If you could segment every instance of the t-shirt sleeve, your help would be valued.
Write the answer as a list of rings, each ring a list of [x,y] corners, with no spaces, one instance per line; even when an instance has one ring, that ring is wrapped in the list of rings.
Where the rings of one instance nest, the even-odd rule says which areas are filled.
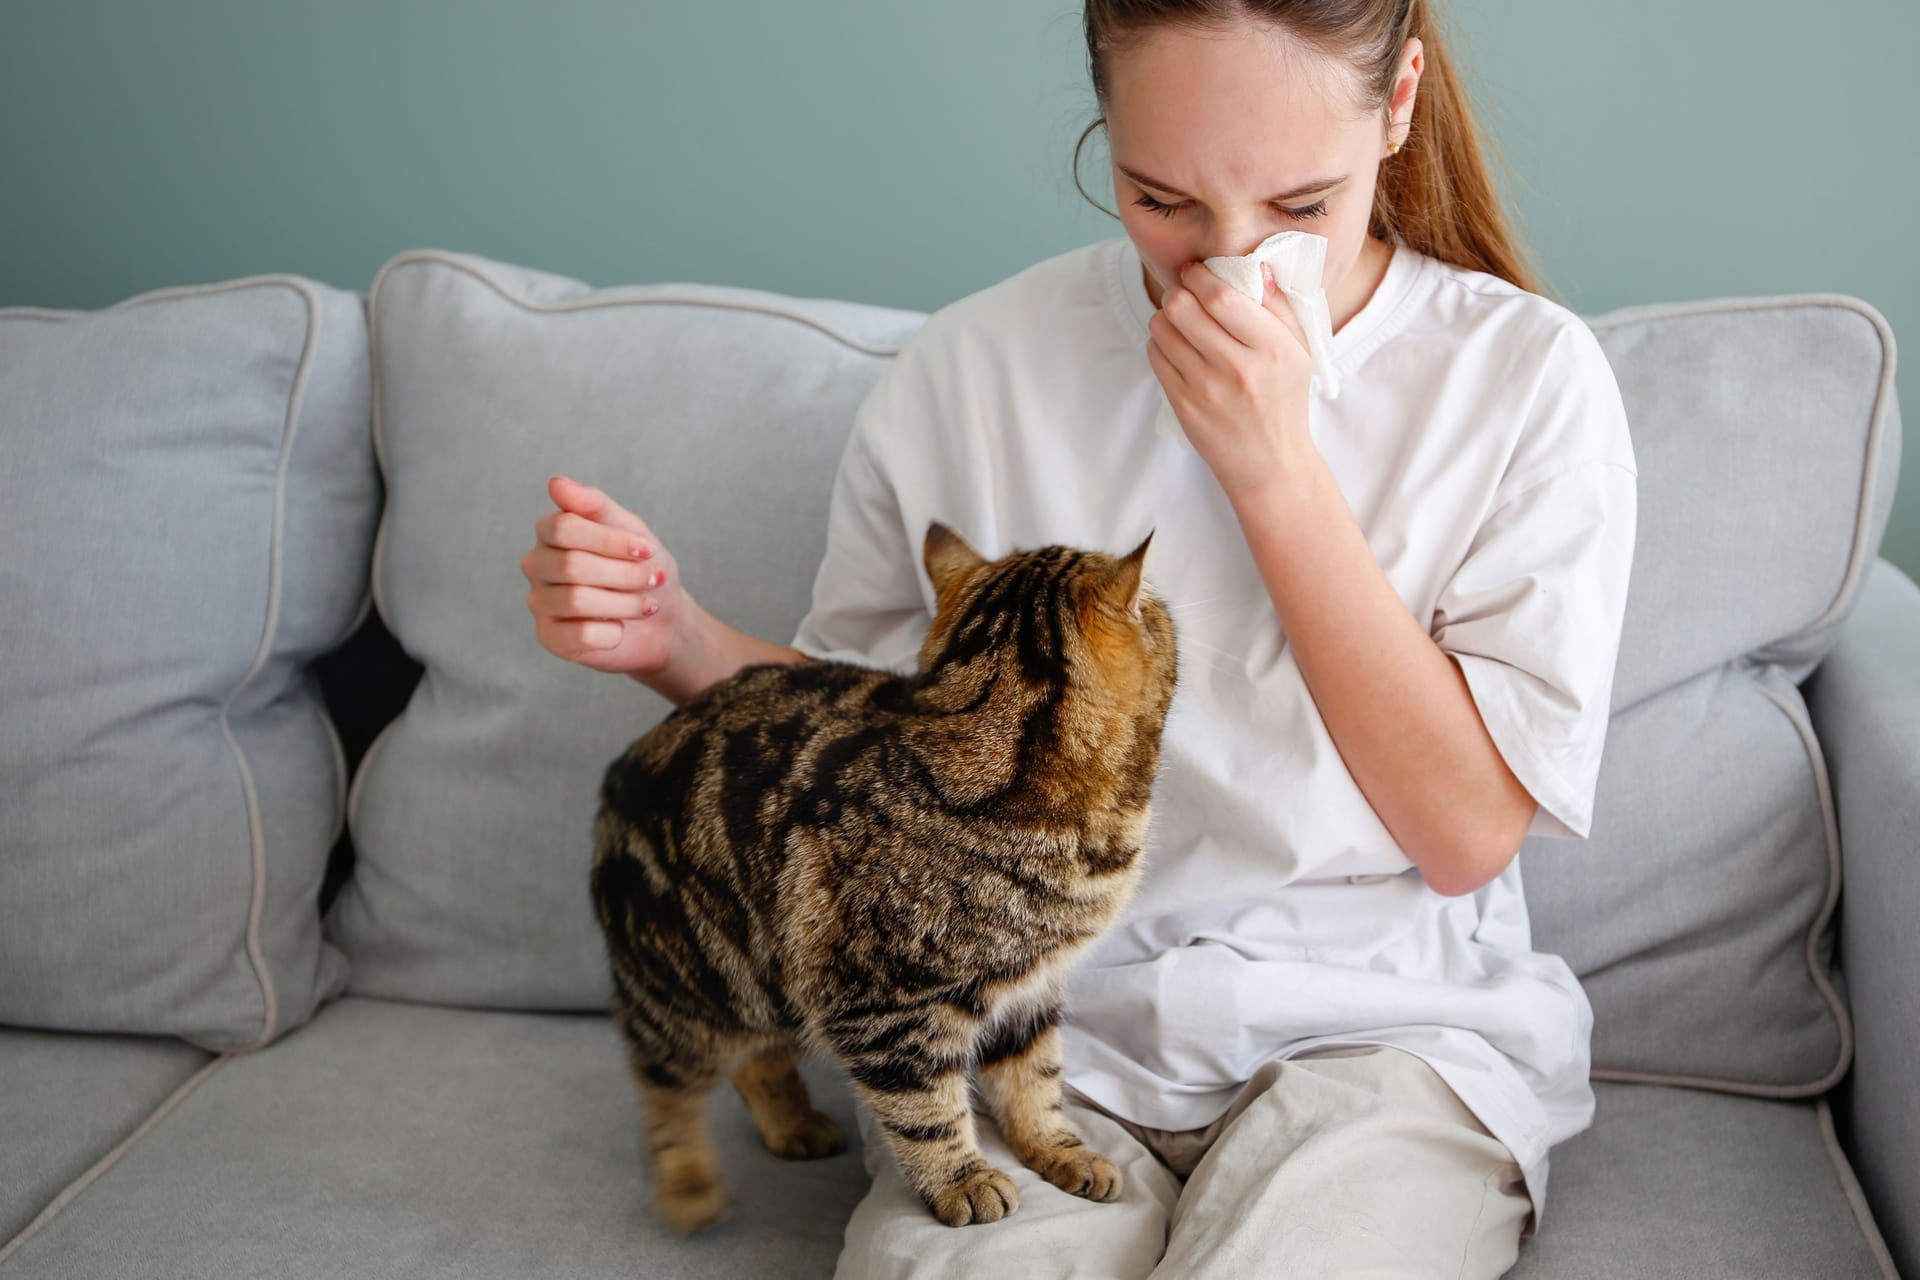
[[[909,347],[877,382],[859,406],[832,485],[825,550],[815,578],[811,605],[790,645],[813,658],[854,662],[910,674],[918,668],[918,649],[932,621],[922,591],[919,552],[925,531],[916,537],[905,527],[896,480],[883,460],[888,442],[896,443],[910,424],[902,415],[923,412],[910,389]]]
[[[1522,438],[1533,445],[1528,472],[1502,489],[1436,604],[1432,637],[1459,663],[1490,736],[1510,769],[1538,802],[1528,835],[1585,840],[1590,832],[1636,534],[1637,476],[1618,386],[1597,342],[1584,326],[1559,343],[1543,371]]]

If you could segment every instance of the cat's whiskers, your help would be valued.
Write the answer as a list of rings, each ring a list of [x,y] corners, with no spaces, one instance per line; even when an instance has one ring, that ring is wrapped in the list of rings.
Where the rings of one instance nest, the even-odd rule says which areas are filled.
[[[1210,669],[1245,681],[1250,684],[1256,683],[1245,671],[1245,658],[1225,650],[1188,637],[1181,637],[1178,641],[1180,652],[1204,659]],[[1224,664],[1215,658],[1228,660]]]
[[[1197,600],[1174,602],[1163,602],[1173,620],[1183,626],[1218,617],[1230,611],[1237,599],[1235,592],[1222,594]],[[1216,606],[1203,612],[1192,612],[1208,605]],[[1228,605],[1220,605],[1220,601],[1229,601]]]

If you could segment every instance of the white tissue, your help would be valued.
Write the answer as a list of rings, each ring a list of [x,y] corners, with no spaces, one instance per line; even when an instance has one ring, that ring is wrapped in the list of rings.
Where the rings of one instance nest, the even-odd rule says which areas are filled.
[[[1264,301],[1260,265],[1265,262],[1306,333],[1314,373],[1326,398],[1335,400],[1340,392],[1337,376],[1332,367],[1330,313],[1322,281],[1328,239],[1315,234],[1285,230],[1267,238],[1249,255],[1209,257],[1203,263],[1217,275],[1255,303]],[[1190,446],[1175,412],[1163,396],[1155,426],[1160,433]]]

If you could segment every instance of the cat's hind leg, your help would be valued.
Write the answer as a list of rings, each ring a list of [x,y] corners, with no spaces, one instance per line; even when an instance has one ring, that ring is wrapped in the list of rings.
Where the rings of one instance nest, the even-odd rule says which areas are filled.
[[[768,1149],[785,1160],[815,1159],[838,1153],[846,1149],[846,1139],[839,1126],[828,1116],[814,1108],[806,1085],[797,1071],[798,1047],[790,1041],[780,1041],[758,1050],[746,1058],[733,1073],[733,1083],[746,1104]]]
[[[668,1225],[683,1233],[696,1232],[717,1222],[725,1213],[728,1197],[718,1173],[706,1112],[707,1099],[721,1075],[718,1063],[682,1048],[676,1053],[664,1052],[658,1040],[616,1000],[615,1016],[623,1035],[644,1118],[646,1142],[652,1160],[655,1210]]]
[[[1061,1079],[1062,1063],[1058,1007],[1050,1007],[1019,1013],[993,1031],[981,1044],[978,1061],[980,1085],[996,1116],[1002,1132],[1022,1163],[1064,1191],[1096,1201],[1111,1202],[1121,1195],[1121,1172],[1105,1157],[1089,1150],[1063,1115]]]

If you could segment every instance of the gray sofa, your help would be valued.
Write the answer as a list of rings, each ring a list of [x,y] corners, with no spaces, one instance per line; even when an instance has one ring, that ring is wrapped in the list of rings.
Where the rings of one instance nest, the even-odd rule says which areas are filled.
[[[586,890],[592,808],[603,765],[667,709],[639,685],[560,662],[537,647],[518,570],[552,472],[599,482],[657,527],[707,608],[745,630],[784,642],[808,604],[832,476],[854,408],[922,315],[849,303],[679,283],[606,289],[470,255],[421,250],[395,256],[362,294],[286,275],[159,291],[96,312],[0,311],[0,1038],[0,1277],[826,1276],[865,1178],[860,1154],[787,1165],[760,1149],[736,1097],[719,1098],[714,1121],[737,1202],[730,1220],[691,1241],[668,1237],[650,1218],[634,1097],[606,1009],[607,976]],[[1512,1274],[1528,1277],[1920,1275],[1920,1113],[1909,1077],[1920,1040],[1920,589],[1878,554],[1900,464],[1892,334],[1865,303],[1824,295],[1646,307],[1591,318],[1622,383],[1640,467],[1639,539],[1592,839],[1531,842],[1521,856],[1538,944],[1568,957],[1595,1005],[1596,1125],[1555,1150],[1547,1218]],[[821,1104],[854,1134],[849,1094],[831,1069],[810,1068]]]

